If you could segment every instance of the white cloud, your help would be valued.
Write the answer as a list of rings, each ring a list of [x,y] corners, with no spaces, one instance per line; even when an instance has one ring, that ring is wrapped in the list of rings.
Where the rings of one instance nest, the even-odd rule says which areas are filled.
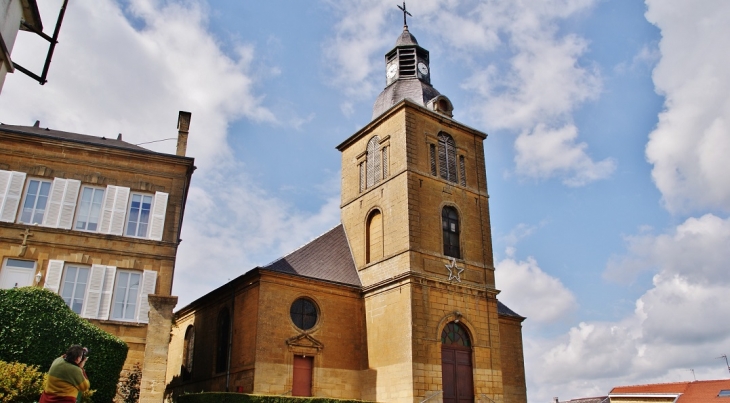
[[[108,0],[74,1],[69,5],[47,83],[43,88],[19,73],[7,77],[0,101],[0,122],[29,126],[38,118],[42,127],[109,137],[122,131],[124,140],[133,143],[176,137],[177,110],[193,112],[187,154],[196,158],[197,170],[193,176],[182,233],[183,242],[179,250],[173,292],[180,296],[180,306],[254,267],[263,264],[301,245],[335,225],[339,220],[339,182],[324,178],[326,188],[320,191],[327,201],[314,215],[300,212],[293,206],[268,194],[246,175],[246,166],[232,156],[228,142],[228,126],[240,118],[261,124],[286,125],[295,129],[314,117],[275,116],[264,103],[264,97],[255,84],[258,80],[251,71],[256,50],[252,44],[233,44],[233,55],[224,53],[219,42],[208,30],[207,5],[200,1],[158,1],[132,0],[125,11],[135,24],[126,18],[118,3]],[[46,45],[30,41],[21,45],[20,38],[13,55],[19,62],[45,54]],[[145,145],[156,151],[174,153],[175,140]],[[45,15],[55,15],[56,10],[51,8]]]
[[[707,209],[730,211],[730,183],[725,173],[730,172],[730,111],[730,75],[727,68],[730,63],[730,54],[726,50],[726,39],[730,34],[730,3],[721,0],[707,1],[695,4],[676,0],[647,0],[647,19],[661,30],[662,38],[660,44],[661,58],[653,73],[656,91],[665,96],[665,110],[660,114],[658,126],[651,134],[646,149],[647,158],[653,166],[652,176],[663,197],[669,211],[689,211]]]
[[[531,323],[548,324],[557,320],[564,318],[576,308],[575,297],[558,279],[547,274],[538,266],[537,262],[532,256],[523,261],[518,261],[514,256],[515,248],[509,247],[506,252],[507,257],[496,264],[495,281],[501,291],[498,298],[517,313],[528,318]]]
[[[594,162],[585,151],[587,144],[583,143],[576,143],[577,135],[577,128],[573,125],[567,125],[557,129],[550,129],[539,123],[532,133],[522,132],[515,141],[515,148],[517,152],[515,159],[517,173],[531,178],[546,178],[558,175],[562,177],[565,185],[573,187],[582,186],[596,180],[609,177],[615,169],[615,161],[609,158],[599,162]]]
[[[557,339],[531,338],[524,353],[535,358],[529,361],[531,392],[544,397],[568,391],[575,397],[604,394],[613,386],[642,383],[693,380],[688,370],[694,368],[701,379],[718,379],[727,375],[714,358],[730,350],[730,322],[724,319],[730,316],[730,303],[726,300],[730,292],[730,282],[727,275],[727,263],[730,257],[727,247],[730,243],[730,218],[724,219],[709,214],[699,218],[690,218],[668,233],[658,235],[644,234],[629,238],[628,256],[614,258],[607,268],[612,276],[644,270],[654,271],[652,286],[636,302],[635,312],[616,322],[582,322]]]
[[[516,172],[525,177],[540,179],[559,177],[567,186],[581,186],[610,176],[616,164],[611,159],[595,162],[587,152],[585,142],[576,142],[577,132],[570,116],[581,104],[598,96],[601,89],[600,75],[594,68],[582,66],[579,61],[588,48],[586,40],[572,33],[561,33],[557,26],[564,20],[576,17],[594,4],[595,0],[560,0],[541,2],[451,0],[419,2],[413,5],[415,34],[421,29],[430,31],[445,43],[443,57],[453,57],[463,60],[472,73],[461,86],[476,96],[469,110],[488,127],[522,133],[515,148]],[[325,53],[332,63],[336,83],[349,97],[371,100],[383,87],[383,67],[382,56],[396,37],[384,37],[386,16],[397,12],[391,3],[383,1],[369,2],[344,1],[331,4],[341,19],[335,30],[334,39],[325,46]],[[540,150],[549,136],[561,144],[558,151],[570,154],[570,158]],[[488,62],[497,51],[510,55],[506,66]],[[567,142],[561,136],[567,130],[576,131]],[[542,130],[543,136],[524,135]],[[559,128],[545,132],[544,127]]]

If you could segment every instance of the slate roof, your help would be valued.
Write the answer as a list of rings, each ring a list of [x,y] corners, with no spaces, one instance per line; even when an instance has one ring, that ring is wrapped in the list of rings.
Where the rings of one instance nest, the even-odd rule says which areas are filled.
[[[156,153],[145,148],[114,138],[107,138],[55,130],[33,126],[20,126],[0,124],[0,131],[5,131],[17,134],[26,134],[65,140],[79,143],[131,150],[136,151],[141,151],[151,153]]]
[[[398,38],[395,45],[396,47],[401,46],[418,46],[418,43],[415,37],[411,34],[406,26],[405,28],[404,26],[404,30],[402,33]]]
[[[410,79],[399,79],[394,82],[383,90],[379,95],[373,107],[372,119],[376,118],[389,109],[404,99],[408,99],[420,105],[425,107],[430,100],[441,94],[433,87],[416,78]]]
[[[261,268],[263,270],[268,270],[339,283],[361,287],[361,283],[354,262],[343,226],[340,224],[314,240],[289,254]]]
[[[730,379],[724,380],[716,380],[654,384],[625,386],[621,386],[613,388],[608,396],[613,397],[619,394],[639,394],[643,395],[662,394],[681,394],[675,403],[689,403],[730,402],[730,397],[718,397],[720,390],[730,390]],[[641,401],[651,402],[652,400],[645,398]]]
[[[497,301],[498,313],[499,315],[515,317],[516,318],[524,319],[526,318],[518,314],[505,305],[500,301],[499,300]]]

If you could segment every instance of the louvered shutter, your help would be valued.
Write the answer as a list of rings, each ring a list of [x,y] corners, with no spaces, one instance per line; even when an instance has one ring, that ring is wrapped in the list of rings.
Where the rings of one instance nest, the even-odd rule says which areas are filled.
[[[459,163],[460,179],[460,183],[462,186],[466,186],[465,165],[465,158],[462,154],[459,157]]]
[[[17,215],[19,205],[23,188],[25,181],[26,173],[10,171],[10,174],[8,179],[6,188],[4,190],[4,196],[2,203],[2,209],[0,212],[0,221],[7,222],[14,222]],[[3,189],[0,185],[0,190],[3,190]]]
[[[437,170],[435,146],[434,144],[430,144],[429,146],[430,152],[430,160],[431,174],[434,176],[438,175],[437,174]]]
[[[116,186],[109,185],[106,189],[104,197],[104,201],[102,206],[99,229],[100,233],[108,234],[111,224],[112,214],[114,207],[114,201],[116,197],[117,188]]]
[[[62,202],[60,214],[57,227],[64,229],[71,229],[77,201],[81,185],[80,181],[72,179],[66,179],[66,187]]]
[[[388,163],[389,165],[388,156],[388,147],[383,147],[381,151],[382,157],[382,178],[385,179],[388,177]]]
[[[99,309],[104,281],[106,266],[94,264],[91,268],[89,278],[86,294],[86,297],[82,308],[82,312],[81,316],[85,318],[96,319],[99,313]]]
[[[101,290],[101,295],[99,307],[98,319],[106,320],[109,319],[111,308],[116,270],[116,266],[106,266],[103,283]]]
[[[124,228],[127,209],[127,205],[130,193],[130,189],[125,187],[117,187],[117,189],[114,201],[114,206],[112,212],[110,228],[108,233],[115,235],[123,235]]]
[[[359,176],[360,174],[359,183],[359,191],[362,192],[365,190],[366,171],[365,170],[365,162],[363,162],[359,164]]]
[[[3,210],[3,206],[6,199],[6,195],[10,181],[12,173],[10,171],[0,170],[0,212]]]
[[[59,291],[63,271],[64,261],[60,260],[49,260],[44,286],[44,288],[49,290],[54,293],[58,293]]]
[[[157,273],[156,271],[145,270],[142,277],[142,282],[141,291],[139,295],[138,312],[137,317],[139,322],[148,323],[149,319],[148,317],[149,305],[148,295],[154,294],[155,290]]]
[[[54,178],[49,195],[48,202],[42,224],[44,226],[53,228],[57,228],[63,200],[66,188],[67,180],[60,178]]]
[[[366,187],[369,188],[373,186],[377,181],[377,175],[380,168],[380,164],[377,160],[379,156],[378,149],[379,138],[376,136],[369,141],[367,146],[366,169]]]
[[[149,239],[161,241],[164,230],[165,216],[169,197],[167,193],[161,192],[155,192],[154,205],[151,213]]]

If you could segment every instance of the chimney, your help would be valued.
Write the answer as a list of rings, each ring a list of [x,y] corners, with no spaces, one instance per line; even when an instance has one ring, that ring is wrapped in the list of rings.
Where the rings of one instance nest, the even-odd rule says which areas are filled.
[[[189,128],[191,117],[191,112],[179,111],[178,124],[177,123],[178,133],[178,139],[176,151],[176,155],[181,156],[185,156],[186,154],[188,136]]]
[[[553,399],[553,403],[559,403],[559,401],[558,397],[554,397]]]

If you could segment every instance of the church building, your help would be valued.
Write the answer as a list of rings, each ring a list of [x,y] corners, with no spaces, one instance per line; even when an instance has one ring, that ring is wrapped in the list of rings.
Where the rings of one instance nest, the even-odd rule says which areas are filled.
[[[495,281],[484,148],[486,134],[453,120],[453,103],[431,85],[429,52],[419,45],[406,26],[385,58],[386,86],[375,102],[371,121],[336,147],[342,154],[341,223],[316,239],[272,263],[251,270],[179,310],[175,316],[167,369],[168,393],[223,391],[261,394],[347,398],[381,402],[527,402],[520,323],[525,319],[498,301]]]

